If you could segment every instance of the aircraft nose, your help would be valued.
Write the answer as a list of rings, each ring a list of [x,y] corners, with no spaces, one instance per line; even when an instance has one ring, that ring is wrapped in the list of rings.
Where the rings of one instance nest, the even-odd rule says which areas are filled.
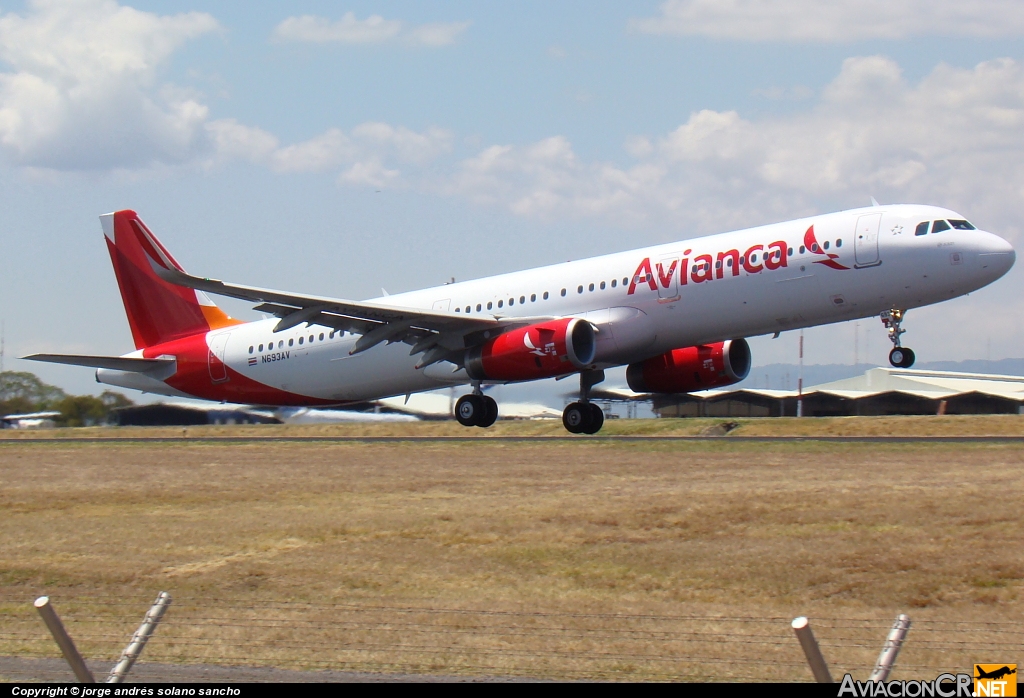
[[[1015,251],[1010,243],[998,236],[990,233],[983,233],[978,239],[978,261],[981,268],[994,279],[1001,277],[1011,269],[1015,262],[1016,256]]]

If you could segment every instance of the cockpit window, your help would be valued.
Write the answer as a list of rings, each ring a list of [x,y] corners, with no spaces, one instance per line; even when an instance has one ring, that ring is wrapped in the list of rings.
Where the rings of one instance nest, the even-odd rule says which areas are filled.
[[[950,219],[949,222],[954,229],[961,230],[975,230],[976,228],[969,222],[965,220],[960,220]]]
[[[932,233],[936,233],[944,231],[951,229],[949,225],[945,220],[938,220],[933,222]]]
[[[927,235],[930,222],[928,220],[917,225],[915,232],[916,237],[917,236]]]

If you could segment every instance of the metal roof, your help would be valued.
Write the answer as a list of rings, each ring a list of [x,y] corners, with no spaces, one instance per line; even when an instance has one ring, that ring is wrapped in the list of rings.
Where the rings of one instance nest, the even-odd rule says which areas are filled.
[[[818,393],[848,399],[860,399],[890,393],[904,394],[922,398],[939,400],[972,393],[987,395],[1024,403],[1024,376],[1015,376],[880,367],[867,370],[862,376],[806,387],[803,392],[804,398]],[[796,390],[768,390],[744,388],[737,390],[714,390],[692,394],[697,398],[708,400],[724,399],[731,395],[752,394],[779,399],[799,397]]]

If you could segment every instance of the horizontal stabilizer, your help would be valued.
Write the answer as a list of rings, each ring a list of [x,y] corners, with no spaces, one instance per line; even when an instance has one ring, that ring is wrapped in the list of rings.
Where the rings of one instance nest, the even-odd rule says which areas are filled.
[[[142,373],[175,365],[174,357],[162,358],[135,358],[79,355],[45,354],[35,354],[21,358],[29,360],[88,367]]]

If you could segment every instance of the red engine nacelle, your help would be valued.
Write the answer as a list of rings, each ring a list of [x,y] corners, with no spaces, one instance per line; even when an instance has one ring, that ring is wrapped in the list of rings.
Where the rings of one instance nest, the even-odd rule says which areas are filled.
[[[638,363],[630,364],[627,369],[627,382],[631,390],[642,393],[686,393],[730,385],[746,378],[751,366],[751,355],[749,346],[743,338],[718,343],[674,349],[660,356]]]
[[[589,322],[575,318],[562,318],[509,331],[483,345],[469,349],[466,354],[465,367],[470,377],[475,380],[520,381],[554,377],[581,369],[592,363],[596,350],[595,330]]]

